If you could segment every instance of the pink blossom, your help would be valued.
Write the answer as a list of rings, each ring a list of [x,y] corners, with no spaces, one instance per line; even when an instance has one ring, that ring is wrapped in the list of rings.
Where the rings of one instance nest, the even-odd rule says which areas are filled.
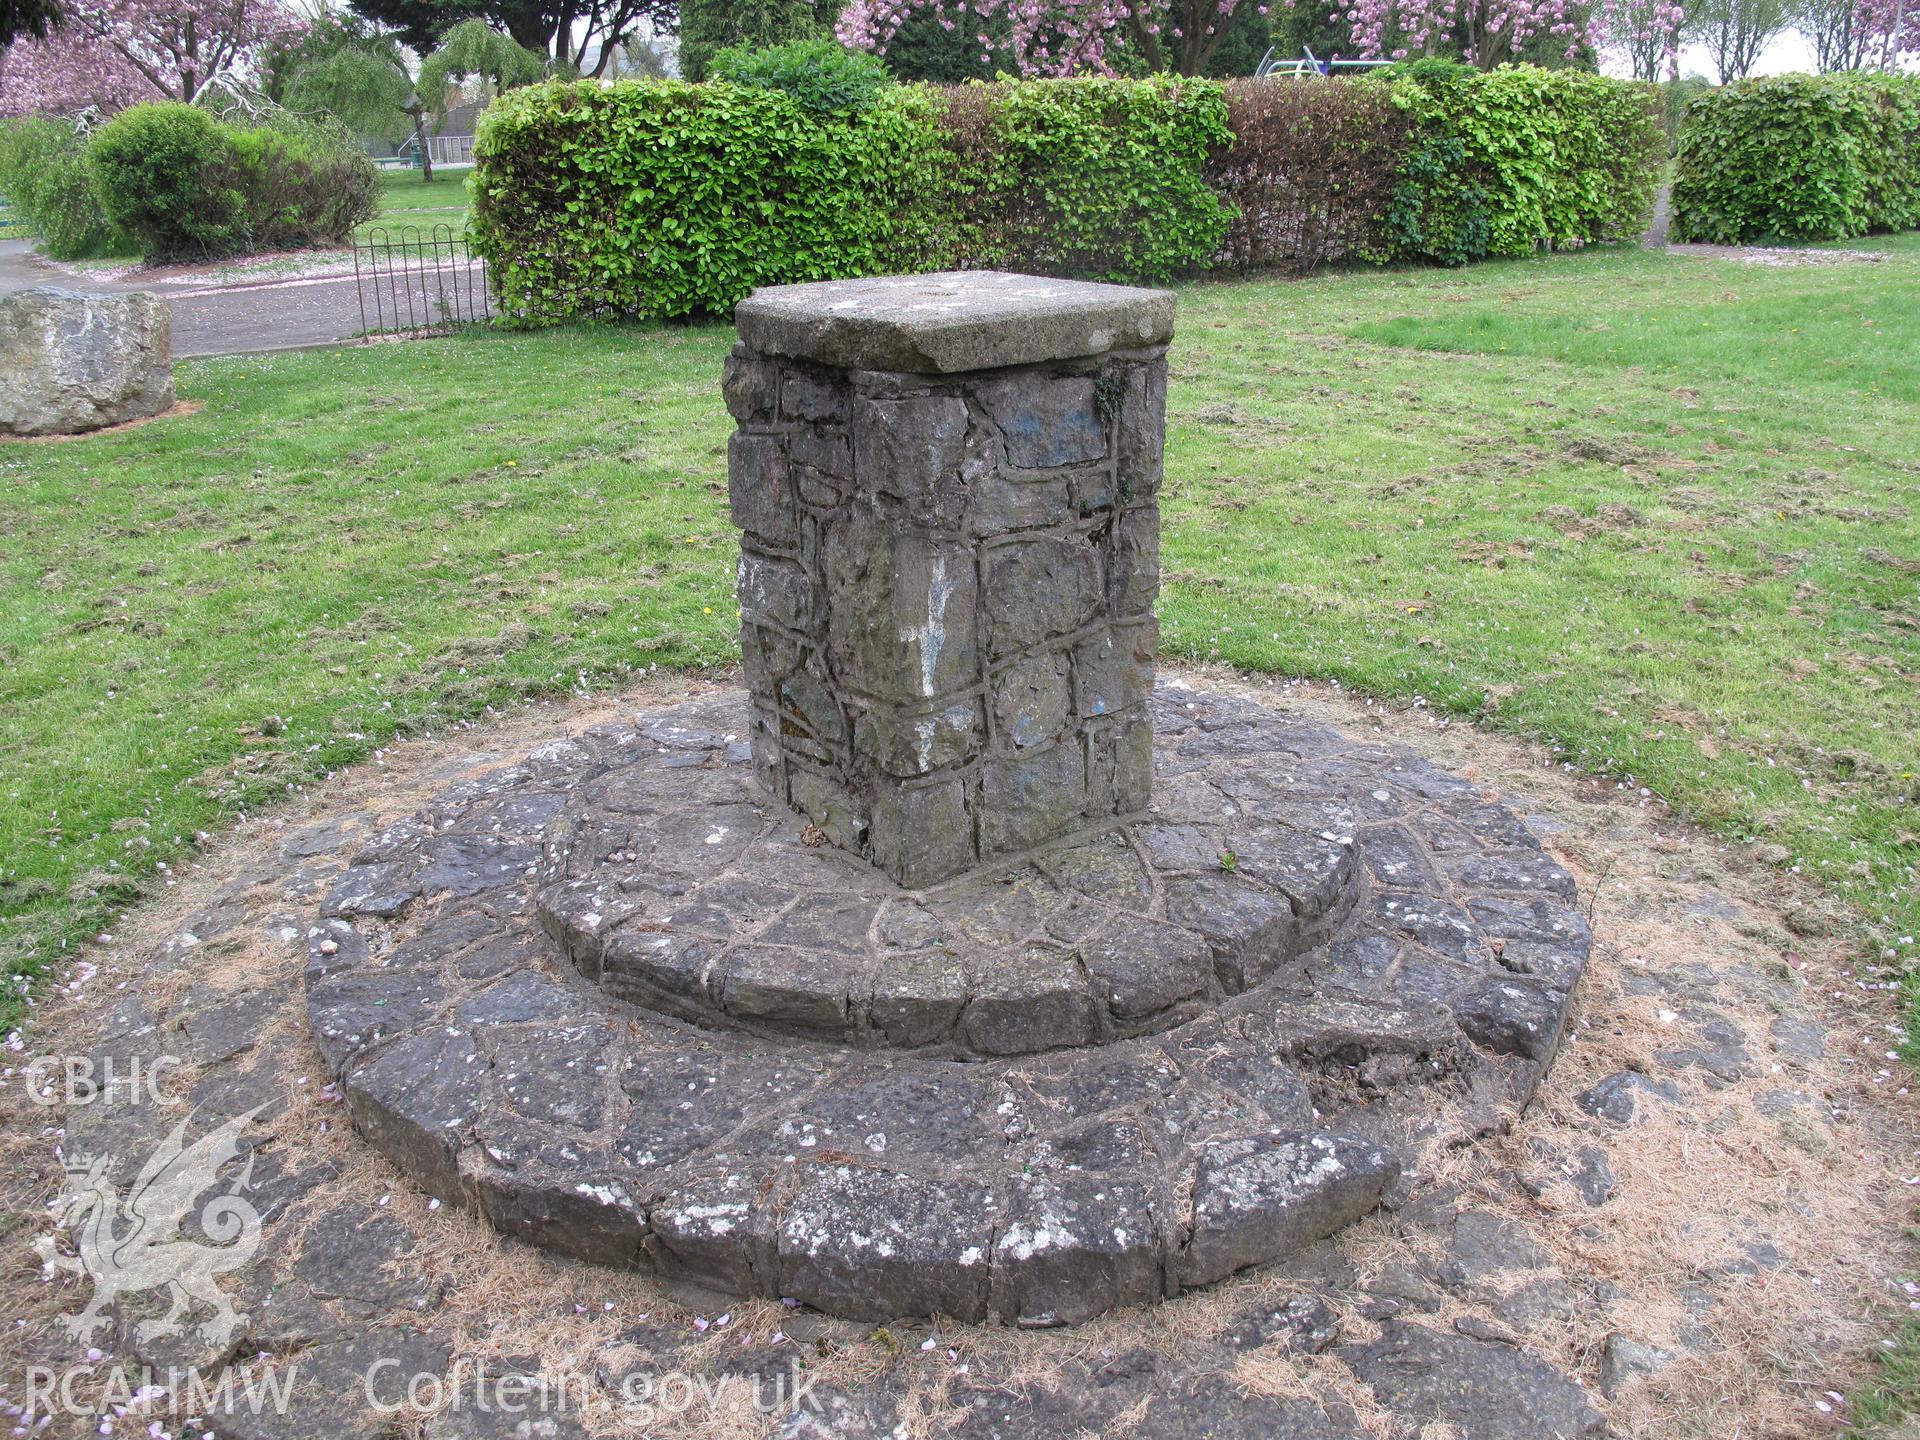
[[[261,55],[268,46],[297,39],[309,26],[280,0],[68,0],[63,25],[44,40],[21,39],[0,55],[0,114],[34,111],[70,112],[91,106],[111,111],[144,101],[169,99],[191,101],[220,81],[256,79]]]
[[[1677,70],[1679,34],[1687,12],[1677,0],[1604,0],[1603,12],[1610,48],[1628,60],[1634,79],[1658,80],[1665,73]]]
[[[1348,11],[1351,39],[1363,58],[1439,53],[1457,46],[1468,62],[1484,70],[1507,60],[1539,36],[1567,37],[1569,58],[1577,56],[1583,46],[1600,44],[1606,32],[1600,10],[1586,10],[1579,0],[1362,0]]]
[[[983,63],[998,63],[1023,75],[1036,77],[1113,73],[1109,55],[1134,47],[1152,69],[1198,74],[1219,46],[1225,22],[1233,16],[1242,0],[970,0],[973,13],[984,19],[1005,19],[1000,35],[979,34]],[[842,10],[834,32],[845,45],[884,55],[910,17],[923,13],[940,14],[944,0],[853,0]]]

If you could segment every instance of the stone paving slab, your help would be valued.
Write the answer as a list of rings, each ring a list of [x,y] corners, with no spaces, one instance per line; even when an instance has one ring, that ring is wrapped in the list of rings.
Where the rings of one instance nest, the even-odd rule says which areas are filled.
[[[1565,877],[1517,820],[1419,758],[1174,682],[1151,701],[1162,790],[1146,817],[929,891],[906,891],[870,865],[809,840],[803,820],[755,790],[737,693],[588,732],[444,794],[375,835],[332,880],[308,937],[307,1014],[360,1134],[440,1202],[474,1208],[500,1231],[564,1254],[867,1319],[919,1314],[1047,1327],[1179,1293],[1301,1249],[1374,1209],[1439,1123],[1468,1138],[1526,1101],[1553,1051],[1591,943]]]

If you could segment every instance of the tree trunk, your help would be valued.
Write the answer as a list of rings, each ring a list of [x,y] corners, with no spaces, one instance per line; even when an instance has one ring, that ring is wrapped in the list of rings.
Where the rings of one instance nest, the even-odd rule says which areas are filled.
[[[411,112],[416,144],[421,158],[424,183],[431,183],[433,179],[431,155],[424,122],[424,110],[416,109]]]
[[[1145,6],[1136,6],[1133,11],[1130,27],[1137,48],[1150,72],[1156,72],[1162,67],[1162,53],[1159,37],[1147,29],[1148,19],[1143,12]]]

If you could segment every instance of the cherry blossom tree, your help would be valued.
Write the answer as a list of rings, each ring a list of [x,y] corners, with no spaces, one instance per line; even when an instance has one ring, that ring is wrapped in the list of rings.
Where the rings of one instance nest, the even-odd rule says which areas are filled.
[[[1793,20],[1797,29],[1812,43],[1818,67],[1822,73],[1876,68],[1894,70],[1903,55],[1920,53],[1920,0],[1805,0]]]
[[[1346,0],[1345,8],[1333,11],[1333,18],[1348,23],[1353,42],[1362,57],[1404,59],[1430,55],[1455,56],[1482,70],[1522,58],[1522,52],[1545,46],[1563,50],[1567,60],[1577,59],[1585,49],[1598,47],[1606,34],[1601,8],[1574,0]]]
[[[196,101],[211,85],[252,81],[266,47],[295,40],[308,23],[279,0],[70,0],[62,6],[62,22],[43,39],[19,39],[0,56],[0,112],[71,111],[91,107],[114,111],[147,100]]]
[[[1920,0],[1862,0],[1877,56],[1869,52],[1868,62],[1888,71],[1897,70],[1903,57],[1920,56]]]
[[[979,48],[983,63],[1001,65],[1029,78],[1109,73],[1138,64],[1150,70],[1199,75],[1213,57],[1238,11],[1267,12],[1263,0],[852,0],[841,12],[835,33],[844,45],[883,54],[910,19],[925,14],[947,31],[970,35]]]
[[[1677,78],[1680,34],[1686,18],[1686,10],[1678,0],[1608,0],[1602,12],[1609,48],[1629,62],[1633,79],[1647,81]]]

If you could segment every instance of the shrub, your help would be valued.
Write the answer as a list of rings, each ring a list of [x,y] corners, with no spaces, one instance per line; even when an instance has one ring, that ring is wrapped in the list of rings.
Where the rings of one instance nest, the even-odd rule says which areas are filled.
[[[1463,266],[1490,253],[1492,200],[1486,187],[1471,177],[1463,139],[1446,128],[1430,125],[1410,128],[1411,138],[1394,175],[1394,188],[1381,225],[1382,239],[1375,253],[1379,258],[1423,260],[1449,267]]]
[[[1548,100],[1559,120],[1543,211],[1546,245],[1553,249],[1598,242],[1636,242],[1644,233],[1658,190],[1669,146],[1661,123],[1662,101],[1655,84],[1612,80],[1589,72],[1569,69],[1533,72],[1545,77]]]
[[[1411,81],[1430,91],[1469,85],[1484,72],[1457,60],[1434,56],[1429,56],[1399,62],[1376,71],[1373,77],[1390,81]]]
[[[112,222],[101,205],[86,158],[87,134],[75,121],[48,116],[28,116],[0,123],[0,188],[39,240],[47,255],[64,260],[133,254],[136,247]]]
[[[330,117],[315,118],[274,106],[227,114],[236,180],[247,202],[249,249],[257,251],[348,242],[356,226],[376,216],[379,206],[378,170],[342,124]]]
[[[869,109],[879,91],[892,82],[883,61],[870,53],[850,51],[828,37],[794,41],[758,50],[743,47],[724,49],[714,56],[709,69],[710,77],[743,87],[784,91],[794,97],[804,109],[820,114],[849,114]]]
[[[827,36],[834,9],[823,18],[814,0],[681,0],[679,11],[679,71],[689,81],[698,82],[715,77],[711,68],[719,52],[731,48],[754,49],[786,42]]]
[[[243,124],[227,123],[194,106],[165,103],[133,106],[97,132],[86,153],[95,188],[108,215],[132,237],[148,261],[217,258],[260,251],[342,242],[377,210],[377,175],[370,160],[350,147],[343,135],[278,111]]]
[[[320,137],[280,129],[258,128],[231,133],[233,180],[245,200],[247,248],[254,252],[345,243],[357,225],[374,217],[378,209],[378,175],[372,161],[362,153],[334,146]]]
[[[246,248],[245,198],[233,182],[228,131],[214,117],[189,104],[166,102],[135,106],[120,113],[95,133],[87,151],[95,185],[109,218],[134,239],[148,261],[213,258],[240,253]]]
[[[1842,82],[1861,91],[1863,113],[1861,157],[1867,232],[1920,230],[1920,76],[1896,76],[1864,73],[1840,78]]]
[[[1920,78],[1879,75],[1789,75],[1742,82],[1697,98],[1689,108],[1681,133],[1673,198],[1673,235],[1678,239],[1730,244],[1759,239],[1828,240],[1920,226]]]
[[[1332,84],[1239,80],[1225,85],[1231,141],[1215,147],[1206,165],[1207,184],[1234,212],[1219,252],[1219,264],[1240,269],[1281,269],[1302,274],[1328,261],[1396,250],[1419,254],[1419,244],[1393,244],[1386,233],[1401,186],[1392,158],[1405,152],[1412,132],[1408,113],[1392,103],[1385,85],[1340,82]]]
[[[503,313],[528,321],[576,315],[665,317],[727,311],[755,286],[915,268],[929,251],[922,224],[941,158],[934,103],[924,92],[890,86],[859,114],[819,116],[783,90],[646,81],[613,84],[559,83],[510,91],[489,108],[478,133],[470,236],[487,261]]]

